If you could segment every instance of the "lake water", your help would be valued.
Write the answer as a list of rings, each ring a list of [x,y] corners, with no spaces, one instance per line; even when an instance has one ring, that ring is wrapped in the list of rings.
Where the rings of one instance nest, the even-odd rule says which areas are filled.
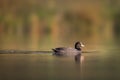
[[[0,54],[0,80],[120,80],[120,47],[119,39],[114,39],[114,37],[108,37],[110,38],[103,37],[99,37],[97,36],[90,39],[87,36],[86,38],[88,39],[81,39],[81,37],[79,35],[77,38],[73,39],[70,38],[75,36],[74,35],[70,37],[69,35],[68,39],[61,38],[64,40],[56,40],[56,37],[52,38],[51,36],[50,39],[47,36],[42,38],[36,37],[34,38],[28,37],[28,39],[25,37],[14,36],[9,38],[9,34],[8,36],[2,36],[0,39],[1,47],[0,45],[0,50],[4,50],[8,50],[6,54]],[[74,42],[79,40],[81,40],[85,46],[83,49],[83,51],[88,51],[88,53],[83,53],[82,56],[80,63],[78,63],[74,61],[74,57],[61,57],[53,56],[52,53],[36,53],[32,52],[32,54],[28,52],[26,53],[28,54],[24,54],[20,52],[19,51],[23,50],[26,51],[50,51],[52,48],[57,47],[62,47],[60,46],[66,47],[71,46],[69,47],[74,47]],[[17,53],[14,52],[14,50],[18,51]],[[9,53],[9,50],[11,51],[13,51]],[[0,52],[1,53],[3,52],[0,51]],[[11,53],[13,53],[15,54],[11,54]]]
[[[109,49],[98,52],[88,53],[83,53],[82,57],[84,57],[84,59],[82,59],[81,63],[77,63],[75,62],[73,57],[61,57],[53,56],[52,53],[44,54],[45,53],[41,54],[0,54],[0,80],[120,80],[120,50],[117,48],[107,48]]]
[[[79,29],[80,31],[76,31],[77,29],[76,27],[73,31],[73,27],[69,29],[69,27],[65,28],[66,27],[62,28],[68,30],[66,31],[63,30],[59,28],[57,32],[55,28],[53,28],[53,30],[55,29],[55,33],[54,31],[48,34],[46,33],[41,34],[37,33],[37,28],[30,30],[34,30],[32,32],[28,32],[28,35],[26,32],[22,33],[15,33],[14,31],[10,34],[6,32],[2,32],[0,36],[0,54],[1,52],[0,56],[0,80],[120,80],[120,51],[119,34],[118,36],[114,36],[113,32],[101,32],[95,31],[94,33],[94,29],[93,27],[93,32],[88,33],[85,31],[81,32],[83,30]],[[82,41],[85,46],[82,51],[88,51],[88,53],[84,53],[82,54],[81,63],[77,63],[74,61],[74,57],[61,57],[53,56],[52,53],[36,53],[32,52],[32,54],[28,52],[27,53],[27,54],[20,53],[19,51],[23,50],[24,51],[50,51],[52,48],[57,47],[74,47],[74,43],[77,41]],[[3,54],[1,51],[2,49],[4,53],[5,53],[7,49],[7,54]],[[13,50],[17,51],[18,50],[16,54]],[[11,30],[14,28],[8,28]],[[13,52],[9,53],[9,50]],[[34,27],[35,26],[31,27],[34,28]],[[15,54],[10,54],[13,53]]]

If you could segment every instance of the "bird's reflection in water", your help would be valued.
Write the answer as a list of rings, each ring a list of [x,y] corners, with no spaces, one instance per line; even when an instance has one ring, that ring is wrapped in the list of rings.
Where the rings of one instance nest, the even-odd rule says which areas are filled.
[[[81,56],[80,60],[81,64],[83,63],[85,59],[84,56]]]
[[[82,64],[84,60],[84,56],[80,54],[79,54],[75,56],[75,62],[78,63]]]
[[[83,80],[84,78],[84,73],[83,75],[84,69],[83,65],[84,66],[83,62],[84,64],[85,57],[82,55],[78,55],[80,56],[75,56],[75,67],[76,65],[75,69],[76,67],[76,72],[79,80]]]

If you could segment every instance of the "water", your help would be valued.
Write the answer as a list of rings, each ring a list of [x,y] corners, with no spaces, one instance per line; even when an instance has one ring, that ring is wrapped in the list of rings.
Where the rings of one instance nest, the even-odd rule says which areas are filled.
[[[106,38],[104,37],[100,37],[100,33],[99,36],[93,37],[88,37],[81,39],[81,36],[77,36],[74,40],[74,35],[66,38],[62,37],[63,40],[57,40],[56,41],[57,37],[53,37],[43,36],[42,38],[38,37],[29,37],[27,38],[23,36],[19,37],[20,36],[14,36],[12,37],[8,35],[6,36],[2,36],[0,39],[0,44],[1,42],[0,49],[0,53],[3,51],[5,53],[7,52],[7,54],[1,54],[0,55],[0,80],[120,80],[120,75],[119,77],[120,71],[120,48],[119,44],[120,44],[118,39],[113,39],[115,38],[114,36]],[[85,46],[82,51],[89,51],[93,50],[93,52],[88,53],[84,53],[82,54],[81,63],[77,63],[74,61],[74,57],[61,57],[53,56],[52,53],[47,53],[41,52],[39,55],[37,51],[50,51],[52,48],[64,46],[62,47],[74,47],[74,43],[81,40]],[[23,54],[24,51],[28,51],[27,54]],[[34,51],[31,53],[29,55],[29,51]],[[23,52],[20,51],[23,50]],[[73,39],[70,38],[72,37]],[[3,50],[8,50],[6,51]],[[35,53],[33,52],[36,51]],[[13,54],[10,53],[15,53]]]
[[[57,57],[50,54],[52,53],[44,54],[45,53],[41,54],[0,54],[0,80],[115,80],[113,79],[118,80],[120,79],[119,73],[120,75],[120,63],[119,65],[120,57],[120,51],[116,49],[109,49],[106,51],[97,52],[91,53],[83,53],[84,60],[83,58],[82,63],[77,63],[75,62],[73,57]]]
[[[74,59],[70,57],[70,58],[63,57],[63,59],[61,56],[61,58],[53,56],[48,54],[49,55],[33,54],[18,54],[14,55],[13,53],[13,55],[9,54],[6,55],[2,54],[4,55],[0,55],[1,59],[0,57],[0,67],[1,65],[0,72],[1,77],[0,75],[1,80],[8,80],[6,79],[15,80],[22,80],[20,79],[25,80],[49,80],[47,79],[51,80],[58,79],[58,80],[65,79],[78,79],[80,78],[79,74],[80,76],[80,65],[76,64],[73,60]]]

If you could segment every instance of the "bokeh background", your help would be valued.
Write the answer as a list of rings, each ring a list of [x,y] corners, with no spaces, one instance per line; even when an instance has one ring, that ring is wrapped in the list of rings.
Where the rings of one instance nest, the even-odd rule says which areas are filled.
[[[8,49],[27,50],[50,50],[55,47],[62,46],[73,46],[73,43],[77,41],[81,41],[87,46],[83,49],[85,50],[92,49],[94,50],[99,49],[103,49],[102,45],[118,46],[119,45],[120,35],[120,0],[0,0],[0,49],[4,50]]]
[[[120,80],[120,0],[0,0],[0,57],[0,80]],[[51,51],[51,48],[64,46],[65,47],[74,47],[74,43],[77,41],[82,41],[85,46],[82,51],[90,51],[90,53],[83,53],[80,59],[84,58],[80,64],[75,62],[73,57],[60,57],[52,56],[52,51],[48,54],[44,54],[44,50],[45,51]],[[43,51],[42,54],[38,54],[34,53],[34,51]],[[25,51],[29,54],[21,54],[21,53]],[[33,54],[28,53],[33,50]],[[2,54],[7,52],[8,54]],[[11,55],[10,53],[15,53]]]

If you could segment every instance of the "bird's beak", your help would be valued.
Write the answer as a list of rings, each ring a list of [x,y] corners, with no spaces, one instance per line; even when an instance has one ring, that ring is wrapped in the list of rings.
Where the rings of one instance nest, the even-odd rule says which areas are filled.
[[[81,47],[86,47],[82,44],[81,42]]]
[[[81,47],[85,47],[82,43]]]

